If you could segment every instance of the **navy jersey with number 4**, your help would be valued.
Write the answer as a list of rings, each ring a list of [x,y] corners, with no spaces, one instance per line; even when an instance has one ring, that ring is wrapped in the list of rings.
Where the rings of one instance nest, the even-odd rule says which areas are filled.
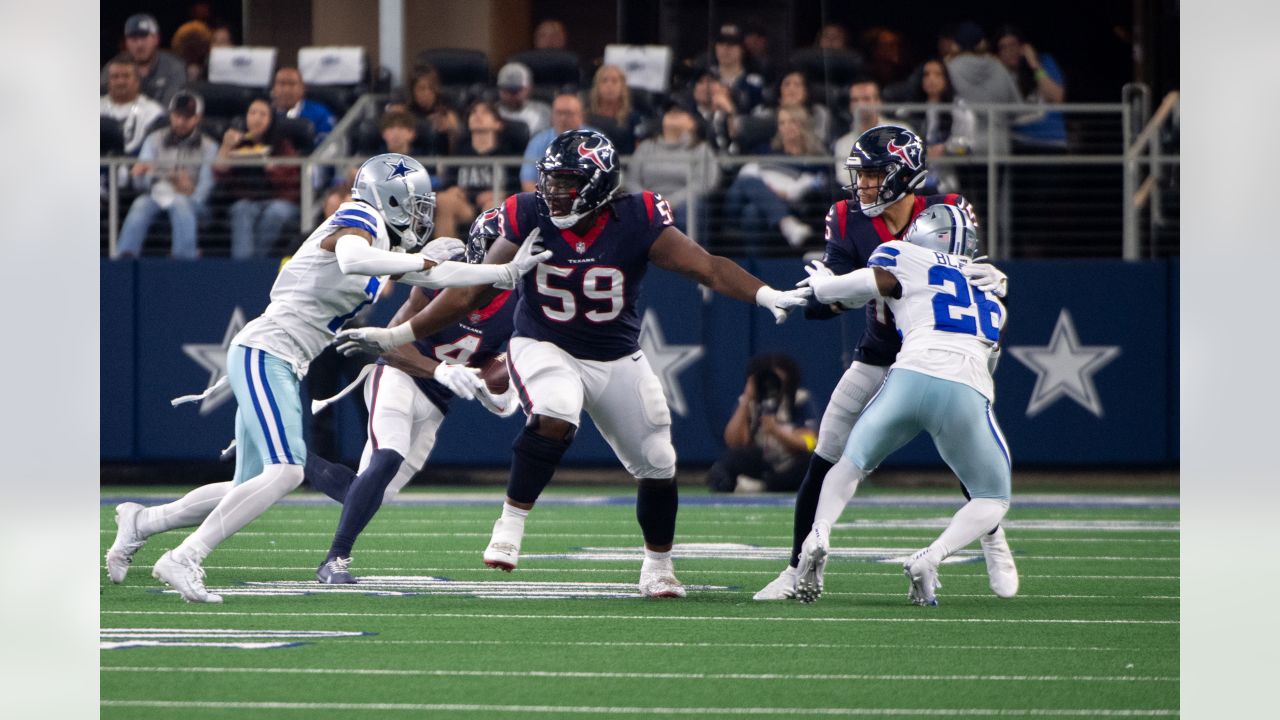
[[[554,255],[524,276],[515,313],[514,336],[553,343],[576,358],[600,361],[614,360],[637,352],[640,321],[637,304],[641,282],[648,268],[650,248],[661,232],[674,223],[670,207],[660,196],[650,192],[617,195],[597,216],[593,225],[580,236],[571,229],[561,230],[539,212],[536,193],[526,192],[512,196],[504,203],[503,222],[504,238],[520,245],[536,226],[541,228],[541,244]]]
[[[822,261],[834,274],[845,274],[864,267],[877,247],[886,242],[901,240],[910,224],[925,208],[941,203],[954,205],[972,213],[972,208],[962,195],[952,193],[943,195],[915,196],[910,218],[897,236],[890,231],[882,215],[871,219],[861,212],[856,202],[841,200],[831,207],[826,215],[825,230],[826,249]],[[891,313],[883,302],[873,300],[866,305],[867,321],[866,328],[853,355],[853,360],[877,366],[887,366],[892,364],[901,346],[901,341]],[[811,319],[828,319],[836,313],[828,306],[811,299],[804,315]]]
[[[417,340],[412,344],[422,355],[441,362],[460,363],[479,368],[501,352],[511,334],[515,303],[511,291],[505,291],[484,307],[471,312],[468,318],[423,339]],[[448,402],[454,398],[454,394],[436,380],[414,376],[414,381],[426,396],[443,412],[448,412]],[[432,300],[441,290],[423,290]],[[380,357],[377,363],[386,364]]]

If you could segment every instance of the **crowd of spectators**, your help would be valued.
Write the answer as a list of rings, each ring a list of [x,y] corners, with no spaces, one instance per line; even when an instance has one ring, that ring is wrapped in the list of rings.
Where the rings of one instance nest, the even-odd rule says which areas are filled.
[[[565,23],[551,18],[535,26],[530,50],[507,59],[489,84],[452,84],[445,68],[417,61],[374,118],[344,135],[351,155],[398,152],[420,157],[433,171],[437,195],[437,235],[457,235],[478,212],[514,192],[534,189],[535,163],[557,133],[587,127],[607,134],[625,158],[627,187],[653,189],[668,197],[680,226],[706,241],[712,226],[740,249],[763,253],[809,251],[821,245],[821,214],[849,178],[843,164],[854,139],[868,128],[889,122],[909,126],[925,139],[931,159],[995,151],[1062,152],[1068,144],[1063,115],[1035,107],[1065,100],[1065,77],[1052,56],[1036,50],[1017,29],[1006,27],[990,37],[975,22],[962,23],[939,33],[936,55],[912,66],[905,37],[890,28],[873,27],[854,37],[839,23],[822,26],[811,45],[783,59],[770,52],[768,31],[757,22],[722,24],[705,55],[675,62],[669,93],[638,90],[618,65],[578,61],[578,82],[545,82],[543,58],[573,57]],[[104,155],[116,137],[124,153],[140,160],[120,174],[129,209],[121,229],[116,256],[138,256],[156,218],[167,214],[174,258],[200,257],[199,229],[220,221],[230,237],[229,255],[241,259],[287,252],[301,235],[299,202],[304,180],[298,162],[269,162],[308,155],[325,141],[345,111],[310,95],[300,68],[281,63],[270,84],[235,110],[208,124],[200,89],[216,89],[207,80],[210,49],[234,43],[230,30],[206,17],[189,20],[172,35],[171,52],[160,48],[161,30],[154,17],[140,13],[126,20],[121,52],[102,68]],[[317,200],[328,204],[349,191],[349,169],[335,168],[310,178]],[[989,134],[986,115],[968,108],[981,102],[1027,105]],[[961,191],[967,178],[945,167],[934,171],[927,191]],[[523,156],[520,165],[432,163],[430,158],[493,158]],[[885,115],[885,102],[928,104],[924,111]]]

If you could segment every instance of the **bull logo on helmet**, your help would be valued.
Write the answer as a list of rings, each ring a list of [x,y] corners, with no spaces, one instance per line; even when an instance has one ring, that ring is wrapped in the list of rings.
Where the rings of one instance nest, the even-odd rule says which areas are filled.
[[[889,141],[886,146],[886,151],[890,154],[901,157],[907,167],[913,170],[918,169],[921,165],[921,160],[922,150],[918,142],[909,141],[904,145],[898,145],[895,138]]]
[[[606,140],[602,140],[592,147],[588,147],[587,142],[578,145],[577,150],[579,156],[588,159],[603,171],[608,172],[612,171],[614,167],[614,147]]]

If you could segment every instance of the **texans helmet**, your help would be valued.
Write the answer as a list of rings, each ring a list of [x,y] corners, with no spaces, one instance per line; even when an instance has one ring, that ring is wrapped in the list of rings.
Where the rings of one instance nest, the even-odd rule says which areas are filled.
[[[483,263],[485,256],[495,240],[504,236],[504,220],[502,208],[498,206],[484,211],[477,216],[470,227],[465,248],[465,262],[473,264],[479,264]]]
[[[892,125],[881,125],[867,130],[857,138],[844,164],[850,174],[851,184],[845,187],[858,201],[864,215],[875,218],[885,209],[922,185],[927,175],[925,146],[919,136],[904,128]],[[862,201],[858,188],[858,173],[869,170],[882,174],[874,202],[868,203]]]
[[[971,215],[962,207],[950,204],[940,203],[931,206],[922,211],[913,222],[904,235],[904,240],[927,249],[972,258],[976,255],[980,240],[976,223]]]
[[[362,164],[357,173],[352,189],[352,197],[370,205],[380,213],[384,220],[399,238],[398,245],[407,252],[413,252],[425,244],[433,229],[436,198],[429,173],[416,159],[396,153],[388,153],[374,156]]]
[[[612,142],[603,133],[587,130],[576,130],[562,133],[551,142],[537,166],[539,174],[537,188],[540,211],[547,214],[556,228],[569,228],[608,203],[621,187],[621,170],[618,155]]]

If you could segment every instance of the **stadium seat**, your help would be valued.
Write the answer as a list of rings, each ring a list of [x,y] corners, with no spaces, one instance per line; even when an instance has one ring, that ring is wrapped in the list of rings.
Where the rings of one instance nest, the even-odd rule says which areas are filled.
[[[491,83],[489,63],[487,56],[483,51],[457,48],[437,48],[422,51],[415,58],[415,64],[419,66],[428,65],[434,68],[439,75],[441,84],[447,87],[464,87],[475,84],[487,85]]]
[[[507,61],[523,63],[531,70],[534,86],[555,86],[560,87],[570,85],[579,88],[583,83],[578,54],[569,51],[549,49],[523,51],[512,56]]]
[[[187,89],[199,94],[203,98],[206,117],[229,118],[243,114],[253,98],[266,95],[266,90],[250,88],[220,83],[200,82],[192,82],[187,85]]]
[[[306,89],[306,98],[320,103],[331,109],[336,119],[340,120],[350,109],[358,97],[358,93],[355,86],[335,85],[317,85],[307,84]]]

